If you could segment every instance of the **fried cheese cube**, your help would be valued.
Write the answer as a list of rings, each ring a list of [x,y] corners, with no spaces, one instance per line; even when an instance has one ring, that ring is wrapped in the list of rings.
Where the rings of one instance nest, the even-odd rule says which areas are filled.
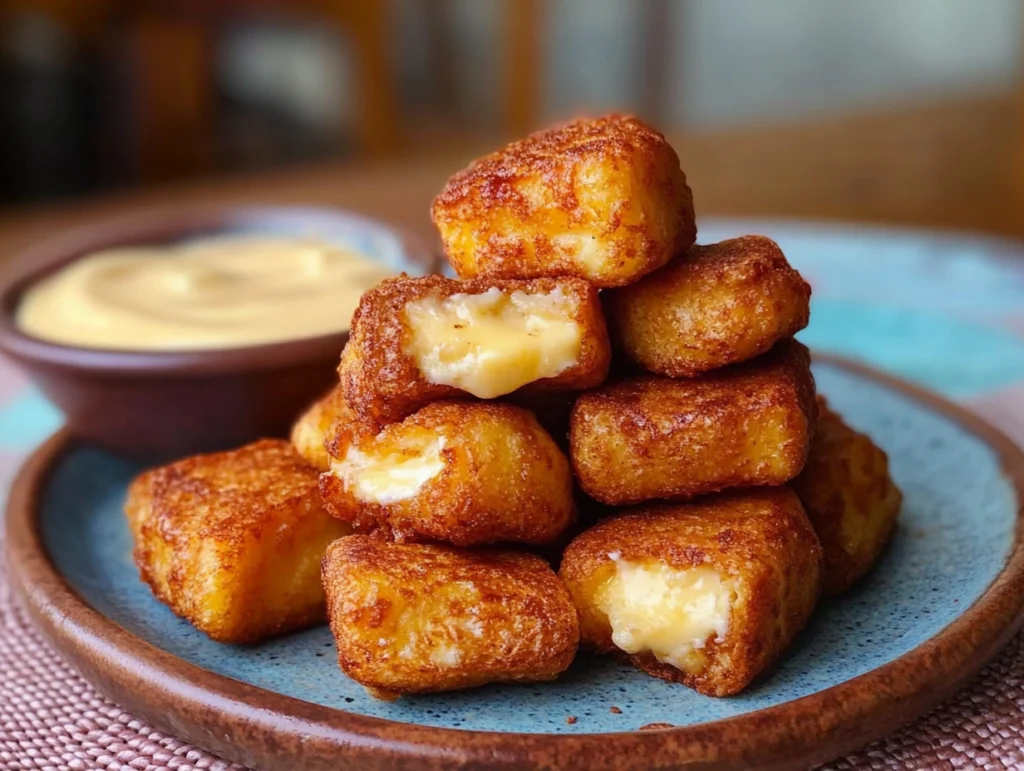
[[[755,360],[685,380],[643,375],[581,394],[573,409],[570,431],[571,459],[583,491],[604,504],[621,505],[656,499],[680,500],[733,487],[780,485],[798,475],[806,462],[815,420],[815,389],[807,348],[795,341],[783,341],[767,354]]]
[[[379,697],[460,689],[498,682],[527,682],[553,680],[571,664],[578,646],[579,630],[576,613],[566,589],[548,564],[534,555],[504,550],[463,550],[441,545],[387,543],[369,536],[354,535],[335,542],[327,550],[322,569],[331,629],[336,641],[340,669]]]
[[[388,424],[378,435],[339,432],[339,445],[346,447],[344,454],[331,460],[331,471],[320,478],[321,493],[326,507],[361,533],[381,529],[398,541],[437,540],[465,546],[504,542],[544,545],[555,543],[575,519],[572,472],[567,458],[528,410],[503,402],[434,402],[399,423]]]
[[[696,239],[693,198],[675,152],[662,135],[635,118],[612,115],[604,118],[580,120],[530,136],[477,161],[451,178],[432,204],[432,215],[442,239],[449,262],[460,277],[532,278],[570,275],[584,278],[599,287],[623,286],[666,263],[673,255],[688,248]]]
[[[321,471],[327,471],[329,467],[329,456],[327,446],[336,436],[338,423],[344,424],[354,422],[356,418],[345,402],[340,384],[309,407],[294,424],[291,433],[291,443],[302,457]]]
[[[631,511],[603,521],[574,539],[565,552],[559,573],[579,611],[582,646],[600,653],[624,654],[636,667],[656,677],[685,684],[710,697],[737,694],[774,663],[809,619],[821,590],[821,548],[797,497],[786,487],[723,494],[687,504],[669,504]]]
[[[354,315],[350,340],[344,350],[339,370],[346,401],[362,420],[380,425],[400,420],[431,401],[471,396],[486,400],[506,395],[525,387],[535,391],[569,391],[592,387],[605,381],[610,361],[610,343],[596,289],[581,279],[567,278],[525,281],[485,279],[461,282],[439,276],[416,278],[402,276],[386,280],[363,296]]]
[[[324,622],[325,602],[318,569],[328,543],[352,531],[323,508],[317,486],[318,472],[299,456],[287,441],[266,439],[229,452],[195,456],[142,473],[130,484],[125,509],[134,541],[134,558],[142,577],[156,597],[211,638],[224,643],[253,643],[281,634]]]
[[[852,429],[819,396],[817,428],[805,470],[791,483],[800,498],[822,545],[824,556],[824,592],[830,596],[844,592],[869,571],[879,559],[894,532],[903,497],[889,473],[887,454],[867,436]]]
[[[747,236],[705,246],[694,246],[662,268],[629,286],[603,294],[609,324],[621,352],[648,371],[672,377],[690,377],[734,363],[745,361],[767,352],[778,341],[790,337],[808,325],[811,288],[790,265],[775,242],[763,236]]]

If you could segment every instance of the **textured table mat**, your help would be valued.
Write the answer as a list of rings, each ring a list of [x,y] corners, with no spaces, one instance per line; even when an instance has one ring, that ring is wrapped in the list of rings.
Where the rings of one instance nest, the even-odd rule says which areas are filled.
[[[812,325],[801,337],[813,347],[857,357],[963,402],[1024,445],[1024,247],[999,241],[891,231],[802,227],[784,223],[718,221],[702,225],[702,242],[749,232],[765,232],[778,240],[794,264],[811,280],[815,292]],[[238,768],[139,721],[100,695],[37,635],[12,597],[4,563],[0,557],[0,771],[115,769],[145,771]],[[1024,769],[1024,636],[1017,636],[975,680],[950,701],[912,725],[825,768],[836,769]],[[0,500],[26,454],[60,425],[60,417],[7,362],[0,361]]]

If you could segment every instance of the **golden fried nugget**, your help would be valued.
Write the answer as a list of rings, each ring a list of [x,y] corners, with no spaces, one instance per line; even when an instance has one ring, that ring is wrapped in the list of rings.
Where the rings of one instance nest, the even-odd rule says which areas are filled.
[[[636,667],[652,675],[689,686],[708,696],[725,696],[737,693],[775,662],[810,617],[821,590],[821,548],[797,497],[785,487],[724,494],[688,504],[664,505],[637,510],[605,520],[576,538],[565,551],[559,574],[568,588],[579,613],[582,645],[599,653],[623,652]]]
[[[528,410],[507,403],[444,401],[431,404],[401,422],[388,425],[378,435],[340,432],[339,444],[347,448],[344,454],[331,460],[331,471],[320,478],[320,490],[328,509],[363,533],[380,527],[398,541],[439,540],[463,546],[508,542],[542,545],[554,543],[575,520],[572,473],[567,458]]]
[[[135,542],[134,557],[142,577],[159,599],[215,641],[233,643],[254,643],[275,635],[324,622],[325,604],[318,568],[328,543],[350,532],[350,528],[323,509],[317,487],[318,473],[285,440],[262,440],[233,451],[191,457],[141,474],[130,485],[125,510]]]
[[[790,265],[774,241],[762,236],[748,236],[706,246],[696,246],[634,284],[603,294],[609,325],[620,351],[648,371],[672,377],[689,377],[764,354],[777,342],[807,327],[811,288]]]
[[[599,287],[623,286],[666,263],[675,254],[688,248],[697,238],[692,196],[675,152],[662,135],[635,118],[614,115],[594,120],[580,120],[530,136],[479,160],[452,177],[433,203],[432,213],[449,261],[460,277],[528,278],[571,275],[586,279]]]
[[[567,591],[550,567],[540,557],[511,551],[489,550],[464,551],[448,546],[388,543],[368,536],[352,535],[330,545],[322,567],[331,628],[336,641],[340,669],[378,696],[453,690],[493,683],[554,680],[573,660],[579,641],[578,618]]]
[[[903,497],[890,475],[886,453],[867,436],[852,429],[819,396],[817,429],[805,470],[791,483],[800,498],[822,545],[824,556],[824,592],[830,596],[845,592],[878,561],[894,532]]]
[[[570,434],[571,459],[583,491],[600,502],[616,505],[659,499],[683,499],[732,487],[780,485],[795,477],[805,465],[815,420],[815,388],[807,348],[795,341],[783,341],[767,354],[754,360],[683,381],[650,375],[629,379],[580,395],[572,412]]]
[[[578,278],[540,279],[529,281],[483,279],[461,282],[439,276],[412,278],[405,275],[386,280],[363,296],[352,320],[351,337],[343,353],[339,371],[347,403],[363,420],[379,425],[399,420],[432,401],[470,396],[489,399],[509,394],[523,387],[536,391],[569,391],[592,387],[604,381],[610,362],[610,345],[596,289]]]
[[[329,467],[329,457],[327,446],[338,435],[337,423],[348,424],[357,420],[345,402],[340,384],[309,407],[294,424],[291,433],[291,443],[302,457],[321,471],[327,471]]]

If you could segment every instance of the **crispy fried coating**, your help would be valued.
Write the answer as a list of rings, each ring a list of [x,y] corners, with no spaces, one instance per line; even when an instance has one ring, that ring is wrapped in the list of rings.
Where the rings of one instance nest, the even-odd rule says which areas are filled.
[[[509,402],[524,407],[534,414],[540,424],[552,437],[563,451],[568,453],[568,439],[570,420],[572,410],[579,392],[527,392],[510,395]]]
[[[330,473],[321,476],[320,487],[325,504],[336,516],[352,524],[358,532],[382,529],[397,541],[438,540],[462,546],[507,542],[541,545],[554,544],[576,518],[570,462],[530,412],[523,408],[500,402],[445,402],[434,402],[399,423],[390,424],[376,435],[340,432],[339,443],[347,448],[345,454],[332,460]]]
[[[824,554],[824,592],[829,595],[840,594],[848,589],[875,565],[894,533],[903,497],[889,473],[887,454],[867,436],[852,429],[819,396],[817,429],[806,468],[792,483],[821,542]]]
[[[350,340],[343,353],[339,371],[346,402],[364,421],[378,426],[400,420],[431,401],[466,397],[495,398],[524,388],[533,391],[569,391],[592,387],[605,381],[610,361],[610,343],[596,289],[578,278],[546,278],[529,281],[484,279],[461,282],[439,276],[412,278],[405,275],[386,280],[363,296],[354,315]]]
[[[656,499],[680,500],[733,487],[781,485],[798,475],[806,461],[815,420],[815,388],[807,348],[789,339],[758,359],[682,381],[656,376],[632,378],[585,393],[577,401],[571,417],[570,440],[571,459],[582,490],[598,501],[616,506]]]
[[[134,557],[143,579],[159,599],[215,641],[230,643],[254,643],[275,635],[324,622],[325,604],[318,568],[328,543],[350,532],[349,526],[331,516],[322,506],[317,487],[317,472],[284,440],[262,440],[233,451],[195,456],[142,473],[130,484],[125,510],[135,542]]]
[[[345,402],[343,393],[339,384],[306,410],[294,424],[291,433],[291,443],[302,457],[321,471],[327,471],[329,467],[329,457],[327,446],[338,434],[337,423],[346,424],[353,422],[357,419]]]
[[[554,680],[573,660],[580,638],[576,612],[564,586],[549,566],[536,556],[511,551],[491,550],[466,551],[439,545],[387,543],[369,536],[354,535],[332,543],[322,565],[331,627],[337,646],[340,669],[379,696],[453,690],[494,683]]]
[[[634,510],[603,521],[576,538],[565,552],[559,573],[569,590],[579,613],[582,646],[598,652],[624,654],[636,667],[656,677],[685,684],[710,697],[736,694],[775,662],[810,617],[821,589],[821,548],[797,497],[785,487],[722,494],[687,504],[663,505]]]
[[[619,351],[648,371],[672,377],[690,377],[734,363],[745,361],[767,352],[776,342],[792,336],[808,324],[811,288],[790,265],[775,242],[763,236],[747,236],[705,246],[694,246],[665,266],[635,283],[603,294],[609,325]]]
[[[666,263],[673,255],[688,248],[696,239],[693,198],[675,152],[662,135],[633,117],[612,116],[591,120],[580,120],[530,136],[481,159],[452,177],[433,203],[432,216],[443,241],[448,260],[460,277],[528,278],[569,275],[584,278],[599,287],[623,286]]]

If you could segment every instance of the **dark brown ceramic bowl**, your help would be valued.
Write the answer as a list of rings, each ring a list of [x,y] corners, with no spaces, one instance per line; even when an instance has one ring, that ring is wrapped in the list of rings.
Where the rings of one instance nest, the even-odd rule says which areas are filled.
[[[34,282],[74,260],[98,250],[127,245],[170,243],[190,238],[227,233],[316,236],[346,242],[400,270],[419,275],[441,270],[441,260],[430,244],[381,223],[348,212],[286,207],[229,207],[167,210],[125,220],[99,223],[41,243],[18,256],[0,280],[0,351],[18,363],[65,415],[70,433],[118,452],[157,459],[240,445],[262,436],[284,436],[299,412],[338,380],[335,371],[348,332],[265,345],[212,350],[169,352],[102,350],[60,345],[28,336],[18,329],[13,318],[22,294]]]

